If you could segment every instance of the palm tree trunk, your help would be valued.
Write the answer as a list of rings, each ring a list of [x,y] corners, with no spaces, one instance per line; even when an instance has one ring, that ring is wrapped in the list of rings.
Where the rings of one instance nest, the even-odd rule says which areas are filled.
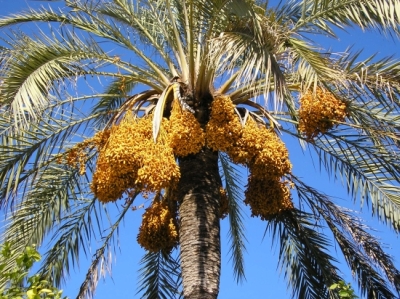
[[[221,260],[220,237],[219,204],[219,196],[220,178],[218,168],[218,154],[208,149],[204,149],[200,153],[183,158],[180,161],[181,179],[179,185],[179,198],[181,203],[179,211],[180,215],[180,229],[181,263],[183,283],[183,291],[185,299],[213,299],[217,298],[219,290],[220,268]]]

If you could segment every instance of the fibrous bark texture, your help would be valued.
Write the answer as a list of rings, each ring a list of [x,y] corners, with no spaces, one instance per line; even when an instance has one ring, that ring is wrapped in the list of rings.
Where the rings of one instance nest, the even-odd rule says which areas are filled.
[[[181,203],[179,211],[180,217],[180,231],[181,263],[183,283],[183,291],[185,299],[213,299],[217,298],[219,290],[220,268],[221,260],[220,237],[219,208],[219,196],[220,178],[218,168],[218,153],[205,149],[197,154],[188,156],[180,160],[181,178],[179,185],[179,196]]]

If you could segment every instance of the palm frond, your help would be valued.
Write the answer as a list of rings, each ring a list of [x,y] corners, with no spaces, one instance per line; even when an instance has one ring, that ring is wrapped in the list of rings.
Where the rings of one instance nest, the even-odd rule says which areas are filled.
[[[136,43],[131,41],[129,31],[127,35],[120,29],[120,25],[107,18],[107,15],[102,15],[102,8],[108,6],[107,3],[101,3],[94,7],[90,5],[82,5],[82,3],[68,1],[70,7],[77,15],[82,14],[85,21],[81,25],[85,31],[90,32],[98,36],[112,41],[122,47],[130,50],[135,54],[137,58],[143,61],[147,66],[150,69],[157,74],[157,79],[161,86],[168,84],[170,80],[164,68],[157,62],[147,56],[141,48],[140,45],[136,45]],[[158,11],[154,17],[158,17],[164,11]],[[70,24],[79,28],[76,24],[67,22]],[[130,25],[127,29],[131,29]]]
[[[160,130],[164,112],[164,108],[167,104],[167,100],[171,98],[169,95],[174,94],[174,90],[176,87],[177,83],[172,83],[174,84],[169,84],[165,90],[163,91],[158,100],[156,106],[154,110],[153,123],[153,137],[154,141],[156,141]],[[172,97],[175,98],[175,95]]]
[[[220,154],[219,156],[221,177],[224,182],[228,197],[228,214],[230,225],[228,237],[229,235],[231,258],[233,264],[234,274],[236,278],[237,282],[239,282],[245,279],[244,262],[244,258],[243,253],[246,249],[245,245],[246,239],[244,229],[243,216],[240,203],[243,201],[243,191],[242,191],[240,171],[231,163],[226,155]]]
[[[400,62],[392,57],[386,57],[376,60],[376,55],[372,55],[360,61],[357,61],[358,57],[363,53],[357,52],[353,54],[346,53],[337,61],[337,65],[345,72],[346,79],[348,86],[347,88],[351,88],[353,97],[361,103],[367,103],[371,101],[374,101],[379,103],[388,110],[392,109],[399,110],[399,102],[398,98],[400,94]],[[336,92],[346,97],[342,89],[338,89]]]
[[[180,290],[181,290],[182,285],[179,262],[175,258],[173,253],[168,253],[160,251],[158,252],[146,252],[140,263],[142,267],[139,271],[140,278],[138,294],[141,293],[141,298],[156,299],[182,298]]]
[[[1,93],[2,97],[1,104],[9,107],[18,126],[26,126],[30,120],[35,120],[40,113],[52,102],[56,101],[55,97],[59,92],[60,87],[59,82],[68,79],[73,79],[90,71],[93,65],[99,66],[97,62],[106,56],[96,44],[89,41],[90,40],[83,41],[74,36],[67,36],[60,40],[44,36],[33,39],[27,36],[23,36],[20,38],[14,38],[12,42],[12,49],[6,57],[0,75],[3,79]],[[85,60],[92,60],[92,62],[81,63]]]
[[[255,83],[264,80],[263,96],[267,98],[270,90],[274,90],[277,99],[281,99],[285,91],[285,80],[276,56],[287,37],[287,32],[278,24],[265,17],[251,15],[233,20],[219,36],[211,40],[211,47],[216,50],[212,55],[215,60],[214,64],[219,64],[218,72],[229,71],[237,69],[238,71],[235,88],[242,84],[257,87],[262,85]],[[275,107],[279,106],[276,102]]]
[[[292,37],[288,42],[290,43],[293,60],[291,63],[295,66],[293,73],[294,76],[291,83],[301,83],[304,89],[315,89],[319,80],[323,80],[337,82],[343,82],[344,80],[343,76],[340,71],[332,67],[333,63],[330,58],[318,51],[318,49],[311,44],[303,40]]]
[[[274,242],[279,241],[279,260],[280,266],[283,271],[288,284],[291,288],[293,292],[293,296],[300,299],[323,298],[335,298],[335,294],[329,290],[329,286],[335,282],[342,280],[338,274],[338,270],[333,264],[337,260],[328,253],[331,245],[328,239],[319,230],[321,227],[316,223],[319,221],[310,214],[297,210],[289,210],[269,221],[267,228],[272,234]]]
[[[2,145],[3,152],[8,150],[10,154],[8,158],[15,160],[12,167],[6,167],[11,163],[6,159],[4,160],[3,171],[3,178],[13,183],[2,185],[2,193],[6,200],[7,188],[16,190],[10,194],[18,199],[14,207],[15,211],[10,214],[7,220],[2,240],[18,238],[18,246],[13,249],[15,254],[24,250],[25,246],[32,244],[41,244],[45,238],[54,241],[54,247],[45,255],[41,271],[42,275],[49,277],[58,286],[70,270],[70,260],[75,268],[78,264],[80,250],[86,252],[93,234],[97,231],[101,231],[101,221],[99,217],[101,213],[96,205],[96,201],[86,199],[89,184],[87,176],[80,176],[78,168],[72,168],[59,162],[58,147],[68,143],[69,139],[87,119],[85,119],[70,123],[59,118],[53,122],[51,116],[48,123],[31,124],[30,131],[25,131],[15,136],[8,136],[7,142]],[[92,171],[94,154],[88,156],[86,170]],[[95,218],[95,224],[91,220]]]
[[[400,9],[396,0],[369,0],[365,1],[353,0],[324,0],[320,1],[316,0],[302,0],[303,10],[302,17],[292,29],[296,31],[306,28],[311,24],[329,33],[333,32],[330,28],[332,25],[341,28],[355,24],[363,29],[377,29],[383,32],[400,34],[400,30],[399,26],[400,20]]]
[[[302,15],[302,8],[303,6],[301,1],[295,0],[290,0],[286,1],[280,1],[276,7],[270,7],[270,8],[274,13],[278,22],[286,26],[290,24],[295,24],[298,22]]]
[[[0,178],[2,185],[0,192],[1,205],[11,204],[16,195],[24,197],[24,189],[34,182],[32,180],[39,169],[44,169],[48,163],[55,160],[56,156],[51,156],[51,152],[56,153],[66,146],[70,140],[71,136],[82,129],[99,116],[94,114],[89,117],[79,119],[67,114],[57,117],[46,114],[47,120],[32,124],[26,129],[21,131],[15,135],[8,133],[9,127],[6,114],[2,114],[0,125],[4,131],[2,135],[2,144],[0,147]]]
[[[123,33],[115,22],[107,22],[107,16],[103,16],[99,10],[104,4],[98,5],[94,7],[89,3],[85,4],[80,2],[72,1],[66,1],[70,10],[66,14],[63,10],[55,11],[49,7],[48,9],[32,10],[4,18],[0,22],[0,27],[5,27],[18,24],[33,22],[56,22],[60,24],[60,31],[68,33],[69,26],[82,30],[94,38],[99,38],[113,42],[119,47],[131,50],[138,60],[141,60],[146,66],[157,74],[157,79],[160,84],[169,84],[169,76],[165,74],[163,67],[156,62],[148,58],[140,48],[133,43],[129,37],[131,35]]]
[[[372,212],[382,221],[390,223],[396,231],[400,231],[400,203],[399,188],[400,176],[398,164],[398,155],[397,150],[393,147],[388,147],[383,144],[379,146],[374,146],[369,137],[356,134],[350,129],[348,135],[343,127],[335,131],[333,131],[317,139],[314,146],[322,164],[327,170],[330,173],[341,178],[354,200],[360,198],[361,204],[365,201],[371,203]]]
[[[28,244],[36,244],[40,246],[47,237],[54,246],[46,253],[41,265],[40,273],[52,281],[55,285],[59,285],[70,272],[71,262],[73,267],[78,266],[79,256],[82,250],[86,255],[93,235],[101,233],[101,210],[97,205],[97,201],[86,199],[84,195],[88,193],[88,182],[81,182],[85,177],[80,177],[77,169],[70,169],[54,161],[39,171],[34,180],[35,188],[29,188],[24,197],[17,207],[15,212],[10,214],[7,220],[1,240],[5,241],[18,238],[18,242],[13,249],[13,254],[17,256]],[[13,258],[7,266],[12,268]]]
[[[115,79],[109,84],[104,92],[104,96],[101,96],[99,100],[92,109],[92,114],[102,114],[102,117],[99,117],[96,121],[96,127],[102,129],[107,124],[110,119],[112,114],[118,110],[129,97],[127,96],[128,92],[132,91],[137,84],[137,82],[130,76],[123,76],[125,77]]]
[[[247,1],[208,1],[203,0],[194,2],[196,14],[201,16],[200,21],[196,29],[196,34],[198,31],[199,43],[196,70],[198,70],[199,77],[197,79],[196,91],[206,90],[213,82],[215,78],[231,68],[237,66],[239,61],[243,62],[241,55],[234,55],[234,51],[238,50],[242,55],[245,51],[245,43],[250,46],[257,47],[257,52],[263,60],[264,64],[257,65],[257,67],[270,70],[271,66],[269,52],[263,51],[261,43],[251,43],[251,37],[232,33],[230,26],[237,24],[239,25],[238,20],[245,20],[256,19],[254,3]],[[252,73],[254,64],[254,60],[247,68],[247,73]],[[252,30],[256,27],[259,31],[259,26],[253,26]],[[242,29],[246,26],[242,23]],[[263,36],[259,33],[259,37]],[[226,48],[218,48],[221,46]],[[232,43],[230,41],[237,41]]]
[[[359,132],[362,132],[364,139],[364,143],[370,143],[378,150],[389,153],[391,152],[395,156],[399,154],[398,150],[395,146],[400,142],[400,137],[398,133],[398,126],[400,123],[400,117],[399,112],[394,103],[388,103],[387,99],[382,98],[378,101],[372,100],[366,103],[356,104],[349,104],[347,109],[349,116],[349,121],[344,125],[351,127]],[[345,130],[346,133],[351,130]]]
[[[391,257],[384,252],[378,240],[368,232],[369,228],[358,218],[354,217],[349,210],[340,207],[334,204],[328,197],[302,182],[298,178],[294,178],[294,180],[299,197],[301,201],[306,203],[316,214],[322,216],[331,230],[353,274],[357,276],[358,284],[363,294],[368,298],[396,298],[387,283],[382,277],[381,271],[385,274],[391,284],[399,291],[400,287],[399,277],[400,273],[396,268]]]
[[[77,194],[71,194],[71,190],[75,189],[79,192],[80,188],[77,179],[77,171],[69,171],[64,167],[52,165],[54,167],[48,167],[36,181],[36,189],[26,193],[25,200],[16,206],[16,211],[10,214],[6,220],[1,237],[1,243],[17,238],[19,240],[13,246],[13,256],[16,256],[25,250],[26,246],[33,244],[40,246],[45,238],[54,226],[57,226],[61,221],[63,216],[71,210],[70,204],[69,200]],[[10,259],[10,263],[6,267],[11,269],[14,259]],[[1,281],[0,285],[4,285],[5,281]]]
[[[111,243],[115,235],[118,231],[119,225],[124,218],[127,211],[129,211],[137,194],[137,193],[127,200],[124,205],[123,209],[115,222],[110,226],[108,234],[102,239],[102,246],[99,247],[93,257],[92,262],[87,272],[85,279],[81,285],[77,298],[93,298],[98,282],[99,276],[104,275],[105,272],[110,271],[110,262],[111,250],[110,252]]]
[[[176,13],[176,8],[171,5],[174,1],[165,0],[167,16],[170,21],[172,32],[171,30],[171,35],[174,36],[174,47],[178,55],[177,60],[179,64],[182,75],[182,80],[187,83],[189,79],[189,68],[186,54],[184,48],[184,43],[181,38],[181,34],[178,28],[178,24],[179,17]],[[185,6],[181,7],[186,10]]]
[[[83,201],[80,205],[77,205],[62,217],[61,222],[52,237],[52,241],[51,248],[45,254],[39,272],[41,276],[45,277],[58,286],[70,275],[71,267],[78,267],[80,255],[82,252],[86,255],[89,253],[91,240],[94,236],[95,231],[101,231],[100,225],[101,221],[101,210],[100,203],[95,199]]]
[[[116,22],[122,24],[124,28],[130,28],[135,31],[136,35],[139,37],[141,42],[152,46],[157,52],[159,56],[163,59],[170,70],[172,76],[177,76],[178,74],[177,70],[175,69],[174,62],[171,56],[167,55],[165,48],[169,48],[173,50],[170,39],[172,37],[166,33],[170,25],[160,21],[162,21],[160,17],[154,18],[155,13],[157,10],[152,8],[152,3],[149,3],[149,7],[143,6],[135,7],[133,3],[126,0],[120,1],[105,4],[104,6],[99,7],[98,12],[102,15],[112,18]]]

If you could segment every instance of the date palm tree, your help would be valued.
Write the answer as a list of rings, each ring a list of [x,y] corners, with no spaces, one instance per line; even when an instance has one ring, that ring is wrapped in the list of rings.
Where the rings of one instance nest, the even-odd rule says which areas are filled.
[[[400,8],[397,0],[295,0],[273,5],[266,1],[240,0],[67,0],[1,18],[2,44],[0,60],[1,137],[0,156],[0,206],[7,215],[2,240],[13,241],[13,253],[17,256],[29,244],[48,245],[39,274],[59,285],[88,250],[92,239],[99,238],[102,242],[95,253],[77,298],[92,297],[99,276],[108,266],[108,256],[120,224],[145,196],[153,201],[142,201],[147,208],[137,241],[148,251],[142,261],[140,291],[145,298],[218,298],[221,265],[220,219],[228,214],[233,268],[238,281],[243,278],[244,224],[241,209],[243,199],[253,215],[264,221],[279,249],[279,262],[295,298],[339,298],[328,286],[342,280],[330,250],[332,244],[339,247],[366,298],[393,298],[400,289],[400,273],[389,256],[359,219],[312,186],[308,185],[293,173],[283,138],[293,137],[314,153],[328,173],[343,182],[351,199],[366,201],[376,217],[400,233],[400,174],[399,163],[400,61],[391,58],[359,60],[360,53],[345,52],[339,55],[317,45],[317,36],[335,38],[353,25],[365,29],[376,29],[397,39],[400,33]],[[250,173],[245,193],[241,190],[240,173],[236,165],[248,168]],[[114,201],[121,207],[117,216],[109,214]],[[333,237],[326,237],[324,228],[329,228]]]

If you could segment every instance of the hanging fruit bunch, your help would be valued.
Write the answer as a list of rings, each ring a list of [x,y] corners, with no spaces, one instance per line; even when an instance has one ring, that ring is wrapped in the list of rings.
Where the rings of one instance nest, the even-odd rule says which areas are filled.
[[[252,118],[248,118],[248,119],[245,125],[241,130],[241,133],[232,146],[228,148],[227,152],[232,161],[237,164],[247,165],[253,161],[256,154],[262,150],[263,140],[262,136],[258,134],[260,131],[258,126],[256,122]]]
[[[263,220],[267,220],[276,215],[286,210],[293,209],[293,205],[290,196],[290,191],[284,178],[285,176],[290,174],[292,166],[289,159],[289,155],[285,145],[273,130],[268,129],[264,126],[254,125],[254,121],[250,119],[246,124],[250,128],[247,139],[241,140],[241,144],[248,150],[253,150],[254,156],[247,165],[250,171],[247,188],[245,192],[245,203],[251,206],[252,216],[258,216]]]
[[[242,146],[248,150],[253,150],[254,155],[248,164],[250,172],[247,188],[245,192],[245,203],[249,205],[252,212],[252,216],[258,216],[263,220],[267,220],[276,215],[286,210],[293,209],[293,205],[290,196],[290,191],[284,179],[285,176],[290,174],[292,166],[289,159],[287,150],[284,143],[278,137],[273,130],[268,129],[264,126],[254,125],[254,121],[250,119],[246,124],[250,128],[248,137],[241,141]]]
[[[206,126],[206,143],[208,147],[216,151],[226,151],[237,141],[241,134],[242,127],[238,117],[234,110],[234,106],[230,98],[226,96],[221,96],[214,99],[211,106],[211,110],[210,119]]]
[[[142,217],[142,223],[139,229],[139,233],[137,237],[137,241],[142,247],[151,252],[158,252],[161,250],[169,253],[178,243],[178,236],[176,215],[175,211],[171,211],[166,200],[159,197],[159,195],[154,198],[152,205],[148,208],[146,210]]]
[[[83,174],[87,158],[87,149],[96,148],[98,153],[95,171],[92,178],[91,189],[95,196],[103,203],[112,202],[139,191],[146,198],[152,193],[156,194],[152,204],[145,210],[137,239],[138,243],[147,250],[154,252],[161,250],[170,251],[178,243],[177,222],[177,202],[174,193],[174,189],[180,177],[180,170],[175,158],[197,153],[205,146],[205,134],[195,117],[190,111],[183,109],[178,101],[174,99],[169,119],[163,118],[160,124],[158,135],[155,142],[153,136],[153,115],[138,117],[129,112],[125,113],[119,122],[114,124],[108,129],[97,134],[92,138],[87,139],[70,149],[65,160],[68,165],[79,168]]]
[[[245,204],[250,205],[252,214],[250,215],[259,217],[263,220],[268,220],[286,210],[293,209],[293,204],[290,195],[290,190],[286,181],[282,181],[279,177],[266,179],[251,175],[250,174],[247,187],[245,194]]]
[[[182,109],[182,108],[177,100],[173,100],[171,114],[169,120],[169,134],[168,139],[169,145],[173,150],[174,154],[177,156],[182,157],[192,154],[198,153],[202,149],[205,144],[205,135],[199,123],[195,117],[190,111]]]
[[[145,212],[137,241],[145,248],[151,251],[165,250],[174,247],[177,241],[175,212],[168,208],[168,200],[166,196],[162,201],[159,197],[166,194],[166,190],[173,190],[180,177],[180,169],[176,162],[177,157],[182,157],[199,152],[205,145],[214,150],[226,152],[234,163],[245,165],[250,169],[249,181],[245,195],[245,203],[251,207],[252,215],[267,219],[282,211],[293,208],[287,181],[283,178],[291,173],[291,165],[286,147],[273,130],[269,129],[263,124],[248,116],[243,126],[231,100],[228,96],[217,96],[211,104],[210,119],[205,128],[205,133],[192,112],[182,108],[178,100],[173,101],[169,119],[162,119],[156,142],[153,137],[153,115],[138,117],[127,111],[119,123],[112,125],[110,129],[98,134],[74,147],[68,155],[68,164],[83,168],[87,159],[83,153],[85,148],[96,148],[98,152],[98,159],[91,186],[92,192],[103,203],[115,201],[138,190],[146,197],[151,193],[158,194],[152,204]],[[220,195],[220,215],[222,219],[227,216],[229,200],[226,192],[221,186]]]
[[[137,117],[127,111],[119,123],[112,125],[110,129],[104,131],[78,144],[68,151],[67,157],[65,162],[72,167],[79,167],[82,175],[85,171],[85,166],[87,158],[86,149],[96,147],[99,154],[91,185],[91,189],[95,196],[103,203],[117,200],[134,189],[141,192],[145,195],[157,192],[175,185],[180,177],[180,171],[176,161],[176,157],[182,157],[199,152],[205,144],[205,134],[195,117],[190,111],[182,109],[178,101],[174,99],[169,119],[162,119],[156,143],[153,138],[153,122],[152,115]],[[62,162],[63,157],[61,155],[59,161]]]
[[[339,99],[336,98],[333,94],[318,87],[315,93],[309,90],[300,98],[299,121],[299,125],[298,130],[305,135],[307,141],[312,141],[317,135],[321,133],[323,134],[334,127],[337,122],[343,122],[347,114],[346,104]]]
[[[152,137],[152,119],[148,117],[136,118],[128,113],[119,124],[112,126],[108,143],[99,153],[96,170],[93,175],[93,179],[91,187],[93,192],[101,202],[105,202],[114,201],[120,198],[128,189],[134,189],[146,192],[156,192],[171,185],[179,180],[180,176],[180,172],[171,148],[167,146],[168,142],[167,134],[168,128],[168,120],[163,120],[159,138],[155,144]]]
[[[211,107],[210,120],[206,127],[206,144],[214,150],[225,151],[234,163],[244,165],[248,167],[250,171],[249,181],[245,195],[245,203],[249,205],[252,211],[252,215],[261,217],[263,220],[268,219],[284,210],[293,209],[288,182],[283,178],[290,174],[292,166],[289,159],[288,152],[285,145],[273,130],[266,128],[265,124],[258,124],[250,115],[242,128],[239,115],[235,113],[233,104],[229,97],[219,97],[214,100]]]
[[[77,144],[73,147],[67,151],[67,155],[59,155],[57,158],[58,163],[64,163],[74,168],[79,168],[79,174],[83,176],[86,172],[86,163],[90,150],[95,148],[100,149],[105,145],[109,137],[110,130],[105,130],[97,133],[91,138],[89,138],[80,143]]]

